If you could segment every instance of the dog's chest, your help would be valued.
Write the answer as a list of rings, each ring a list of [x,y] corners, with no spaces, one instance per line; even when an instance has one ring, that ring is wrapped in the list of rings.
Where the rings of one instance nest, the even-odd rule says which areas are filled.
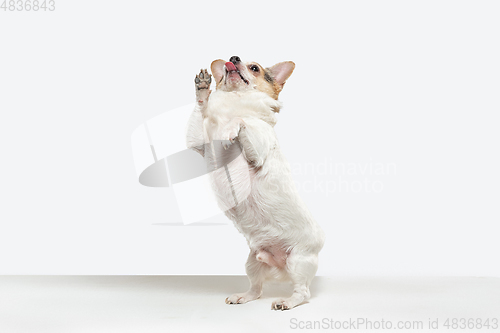
[[[223,132],[226,125],[230,122],[231,118],[225,117],[214,121],[208,118],[204,120],[205,150],[204,155],[207,168],[210,172],[212,187],[220,208],[225,211],[247,200],[252,187],[253,173],[249,164],[242,153],[242,149],[239,142],[234,142],[228,149],[224,149],[223,143],[228,141],[223,139]]]

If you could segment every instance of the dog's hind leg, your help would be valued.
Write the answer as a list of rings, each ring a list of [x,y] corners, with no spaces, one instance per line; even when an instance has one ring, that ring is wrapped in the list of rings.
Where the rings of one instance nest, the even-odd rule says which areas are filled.
[[[250,288],[247,292],[238,294],[234,294],[226,298],[226,304],[242,304],[259,298],[262,294],[262,286],[268,275],[271,268],[265,263],[257,260],[256,256],[256,252],[251,251],[248,258],[246,265],[246,272],[250,282]]]
[[[318,265],[318,258],[317,254],[308,254],[296,253],[292,252],[287,259],[286,265],[286,269],[293,284],[294,290],[291,297],[277,300],[272,303],[272,310],[288,310],[302,303],[310,298],[309,286],[316,273]]]

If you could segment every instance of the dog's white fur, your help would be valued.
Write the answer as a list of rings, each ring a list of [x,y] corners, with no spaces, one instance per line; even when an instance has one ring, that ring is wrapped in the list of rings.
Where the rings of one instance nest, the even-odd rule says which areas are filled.
[[[247,240],[250,250],[246,266],[246,271],[251,284],[250,290],[245,293],[232,295],[225,300],[229,304],[239,304],[254,300],[262,296],[262,283],[269,279],[288,280],[293,283],[294,291],[291,297],[275,301],[272,305],[273,309],[290,309],[307,300],[310,296],[309,287],[318,267],[318,254],[324,244],[324,233],[314,219],[298,194],[293,181],[290,167],[280,149],[273,127],[276,123],[276,113],[281,107],[281,103],[264,92],[257,90],[255,79],[250,72],[246,72],[244,66],[239,66],[240,73],[249,81],[247,85],[237,78],[229,79],[211,94],[209,90],[197,90],[198,103],[189,121],[187,135],[187,146],[204,155],[208,163],[216,164],[216,146],[222,139],[225,147],[239,143],[243,152],[226,167],[219,168],[212,172],[212,185],[221,208]],[[226,80],[229,75],[226,70],[223,74]],[[214,73],[217,79],[222,73]]]

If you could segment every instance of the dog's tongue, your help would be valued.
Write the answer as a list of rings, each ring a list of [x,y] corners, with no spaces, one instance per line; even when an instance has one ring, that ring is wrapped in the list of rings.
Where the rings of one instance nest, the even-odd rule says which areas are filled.
[[[235,71],[237,70],[235,66],[232,62],[226,62],[225,65],[228,71]]]

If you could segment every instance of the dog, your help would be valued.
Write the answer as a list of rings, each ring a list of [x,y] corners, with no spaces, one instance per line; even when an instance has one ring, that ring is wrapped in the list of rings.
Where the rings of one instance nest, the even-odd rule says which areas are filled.
[[[211,69],[217,88],[212,94],[210,88],[212,77],[205,68],[195,77],[196,105],[188,123],[186,139],[187,147],[201,153],[211,171],[211,183],[220,208],[246,238],[250,251],[245,267],[251,288],[245,293],[234,294],[226,298],[226,304],[242,304],[259,298],[262,294],[263,283],[270,280],[291,281],[294,287],[292,296],[272,302],[272,310],[288,310],[310,299],[310,285],[318,268],[318,255],[325,241],[325,235],[301,199],[293,182],[290,166],[281,151],[273,128],[277,121],[276,115],[282,106],[278,99],[279,94],[296,66],[292,61],[281,62],[267,69],[255,62],[243,63],[238,56],[232,56],[228,62],[220,59],[212,62]],[[219,163],[225,159],[230,162]],[[228,160],[227,155],[233,155]]]

